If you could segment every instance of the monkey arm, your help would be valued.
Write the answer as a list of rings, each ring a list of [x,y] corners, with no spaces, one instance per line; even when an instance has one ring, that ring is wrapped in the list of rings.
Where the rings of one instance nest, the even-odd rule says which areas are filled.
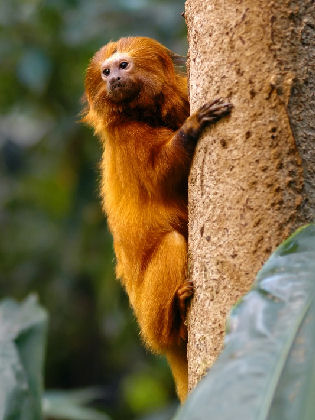
[[[195,113],[188,117],[180,128],[174,133],[166,129],[159,129],[158,136],[160,139],[158,150],[153,148],[153,157],[152,161],[155,166],[155,171],[160,174],[160,178],[165,177],[169,183],[171,179],[175,183],[181,180],[182,177],[188,175],[191,160],[198,140],[202,132],[205,127],[218,121],[223,117],[231,112],[232,105],[221,98],[204,105]]]
[[[230,112],[232,105],[221,98],[204,105],[200,108],[196,112],[186,119],[181,128],[176,133],[172,141],[173,145],[176,147],[180,146],[184,148],[189,155],[192,156],[197,142],[202,132],[205,127],[218,121]]]

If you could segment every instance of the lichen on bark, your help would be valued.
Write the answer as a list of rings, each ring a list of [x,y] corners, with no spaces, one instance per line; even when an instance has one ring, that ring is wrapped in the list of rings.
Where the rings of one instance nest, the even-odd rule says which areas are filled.
[[[314,5],[309,1],[295,1],[269,2],[261,0],[187,0],[185,14],[188,28],[191,112],[206,102],[219,96],[229,97],[234,106],[232,115],[206,131],[197,148],[190,176],[189,193],[189,269],[196,291],[189,317],[189,336],[188,353],[190,390],[195,385],[219,354],[223,344],[226,316],[231,307],[250,287],[258,271],[271,252],[296,227],[314,216],[315,199],[314,188],[314,115],[314,98],[310,89],[314,86],[315,53],[314,48]]]

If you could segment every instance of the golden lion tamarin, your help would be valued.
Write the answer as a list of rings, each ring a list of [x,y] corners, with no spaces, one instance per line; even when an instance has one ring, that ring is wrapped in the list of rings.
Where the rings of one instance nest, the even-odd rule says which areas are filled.
[[[187,305],[193,293],[193,286],[186,278],[187,262],[187,183],[190,166],[196,143],[204,127],[230,112],[231,105],[221,99],[206,104],[190,117],[186,77],[176,71],[172,59],[173,53],[155,40],[143,37],[127,37],[115,42],[110,42],[99,50],[92,59],[86,73],[85,88],[87,103],[83,120],[92,126],[101,139],[103,150],[101,169],[101,193],[109,227],[112,232],[117,263],[116,273],[123,283],[140,326],[143,339],[152,351],[165,354],[171,367],[180,400],[184,400],[187,393],[187,362],[186,351],[187,329],[185,323]]]

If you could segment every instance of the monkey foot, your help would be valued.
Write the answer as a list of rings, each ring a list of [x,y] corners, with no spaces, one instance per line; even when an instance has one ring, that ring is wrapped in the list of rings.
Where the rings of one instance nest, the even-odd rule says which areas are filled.
[[[197,112],[198,120],[202,123],[206,123],[204,124],[215,122],[222,118],[224,116],[230,113],[233,106],[227,99],[219,98],[202,106]]]
[[[180,327],[179,330],[179,336],[181,340],[186,341],[187,339],[187,326],[186,321],[187,309],[189,302],[192,297],[194,293],[194,289],[193,284],[191,281],[186,281],[180,286],[179,287],[176,294],[178,305],[181,321]]]
[[[187,306],[194,293],[194,287],[192,282],[191,281],[187,281],[184,283],[178,288],[177,293],[177,298],[181,317],[184,322],[185,318],[186,320]]]

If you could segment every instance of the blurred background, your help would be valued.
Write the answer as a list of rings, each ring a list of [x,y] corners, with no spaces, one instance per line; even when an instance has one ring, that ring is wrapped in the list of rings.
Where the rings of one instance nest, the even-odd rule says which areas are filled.
[[[0,233],[0,299],[10,296],[20,300],[32,292],[38,294],[41,304],[48,310],[50,317],[45,369],[45,389],[74,389],[95,386],[103,389],[97,405],[110,415],[112,419],[168,420],[177,404],[171,375],[164,360],[148,353],[141,344],[138,329],[124,292],[114,277],[112,243],[100,205],[98,194],[100,147],[91,130],[78,123],[85,70],[91,57],[97,49],[109,41],[128,35],[143,35],[153,37],[180,54],[186,54],[186,30],[183,16],[184,0],[0,0]]]

